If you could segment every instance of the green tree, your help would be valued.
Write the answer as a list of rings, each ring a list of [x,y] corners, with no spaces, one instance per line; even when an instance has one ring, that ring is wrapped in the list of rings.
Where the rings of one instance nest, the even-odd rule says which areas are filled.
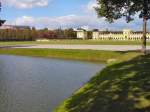
[[[35,27],[32,27],[31,32],[31,40],[34,40],[38,38],[38,33]]]
[[[76,38],[76,32],[71,28],[67,29],[65,29],[64,32],[65,38],[70,39]]]
[[[142,51],[145,55],[146,53],[146,39],[147,25],[147,21],[150,17],[150,0],[97,0],[97,7],[95,8],[98,15],[98,17],[105,17],[107,21],[111,22],[115,22],[114,21],[123,17],[126,17],[126,21],[129,22],[133,20],[134,20],[134,16],[138,14],[139,14],[139,18],[143,18],[143,29],[142,46]]]

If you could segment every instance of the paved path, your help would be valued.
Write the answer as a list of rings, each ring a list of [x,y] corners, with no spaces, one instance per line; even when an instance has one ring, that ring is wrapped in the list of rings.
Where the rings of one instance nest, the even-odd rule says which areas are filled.
[[[10,46],[12,47],[8,46],[11,48],[40,48],[55,49],[84,49],[95,50],[99,50],[114,51],[125,51],[140,50],[141,48],[141,46],[139,45],[64,45],[56,44],[54,45],[32,45],[16,46]],[[146,48],[150,50],[150,46],[149,46]]]

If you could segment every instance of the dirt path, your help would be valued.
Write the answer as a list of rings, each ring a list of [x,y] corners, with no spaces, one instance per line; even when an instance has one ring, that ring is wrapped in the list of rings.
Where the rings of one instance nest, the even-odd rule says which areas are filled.
[[[141,48],[141,46],[139,45],[64,45],[57,44],[53,45],[31,45],[15,46],[9,46],[7,47],[14,48],[38,48],[53,49],[86,49],[95,50],[99,50],[114,51],[125,51],[140,50]],[[150,46],[148,46],[147,49],[150,49]]]

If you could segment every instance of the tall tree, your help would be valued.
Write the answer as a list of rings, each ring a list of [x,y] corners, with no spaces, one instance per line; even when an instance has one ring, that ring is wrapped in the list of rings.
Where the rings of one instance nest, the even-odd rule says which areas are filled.
[[[38,32],[35,27],[32,27],[31,32],[31,40],[36,40],[34,39],[38,38]]]
[[[73,39],[76,38],[76,32],[71,28],[67,29],[66,30],[65,28],[64,33],[65,38],[69,39]]]
[[[150,19],[150,0],[97,0],[97,7],[95,8],[98,15],[98,17],[105,17],[107,21],[111,22],[115,22],[114,21],[123,17],[126,17],[126,21],[129,22],[133,20],[135,15],[139,15],[139,18],[143,18],[143,29],[142,46],[142,51],[145,55],[146,53],[146,41],[147,25],[147,20]]]

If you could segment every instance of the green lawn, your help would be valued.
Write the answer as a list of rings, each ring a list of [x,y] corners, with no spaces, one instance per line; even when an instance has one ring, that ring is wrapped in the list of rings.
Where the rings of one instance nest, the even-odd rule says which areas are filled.
[[[6,49],[0,49],[0,54],[18,55],[25,56],[34,56],[39,57],[56,58],[68,59],[83,60],[87,61],[102,62],[107,62],[109,60],[114,60],[118,61],[127,60],[141,54],[142,53],[134,52],[119,52],[107,51],[91,50],[71,50],[67,49],[69,50],[61,49],[10,49],[4,48]]]
[[[31,44],[29,45],[34,44],[80,44],[95,45],[139,45],[142,43],[139,41],[116,41],[110,40],[106,41],[102,40],[77,40],[73,39],[75,40],[51,40],[48,42],[43,42],[29,41],[22,41],[18,42],[20,41],[16,42],[18,41],[11,42],[13,41],[9,42],[0,42],[1,47],[3,45],[7,46],[8,45],[24,45]],[[148,45],[150,45],[150,42],[147,42]]]
[[[93,78],[83,87],[76,92],[62,104],[57,108],[55,112],[150,112],[150,55],[146,55],[148,56],[138,56],[128,61],[126,61],[119,63],[113,64],[108,66],[99,73]]]

